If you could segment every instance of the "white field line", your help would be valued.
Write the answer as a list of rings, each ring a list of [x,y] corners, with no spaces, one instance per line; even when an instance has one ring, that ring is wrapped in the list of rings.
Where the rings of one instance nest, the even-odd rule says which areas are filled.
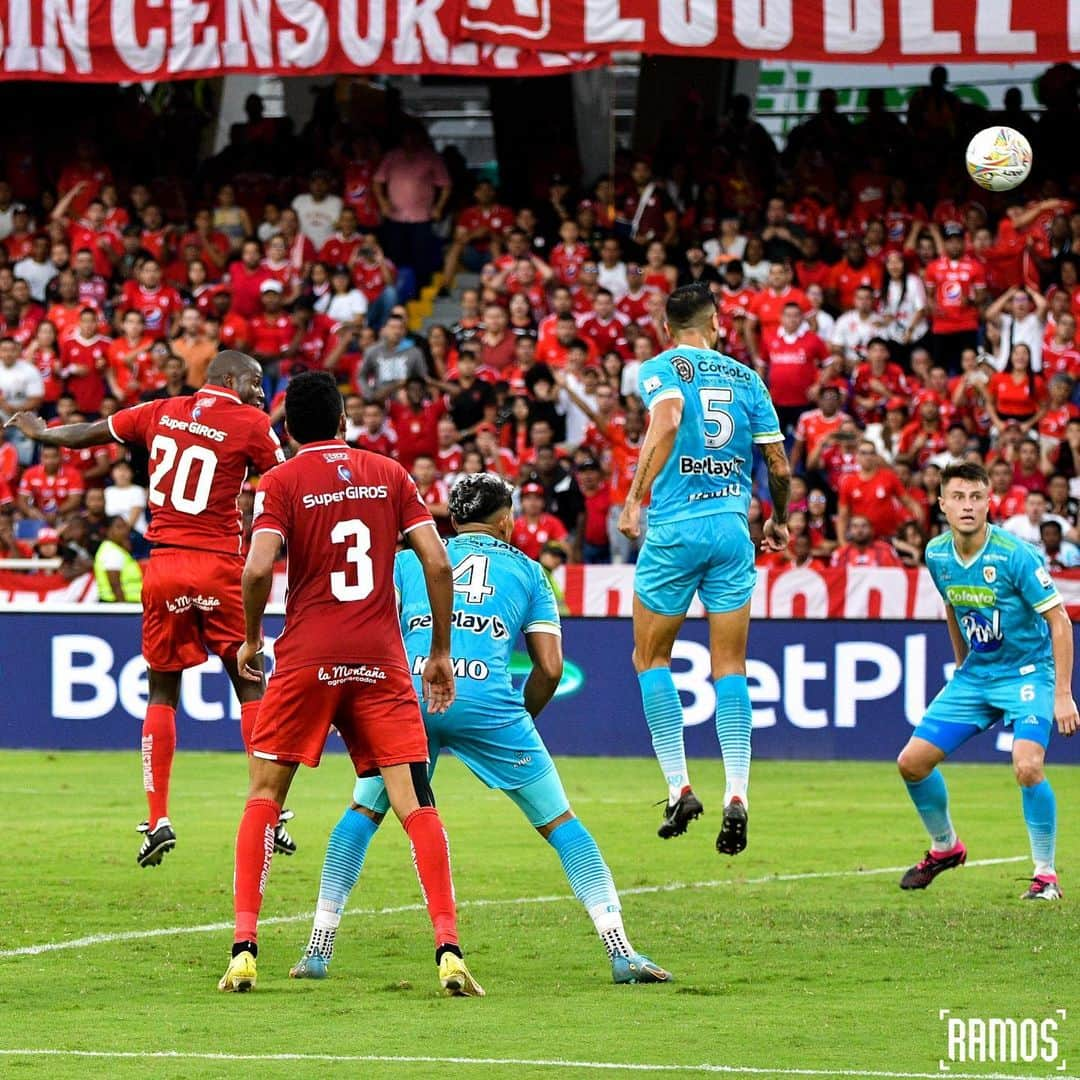
[[[233,921],[188,926],[157,928],[96,934],[74,939],[25,946],[0,951],[0,959],[40,954],[98,945],[188,934],[213,933],[233,929]],[[634,887],[618,890],[622,897],[688,890],[840,878],[853,878],[902,873],[908,866],[893,866],[867,869],[771,875],[748,879],[728,879]],[[515,906],[575,901],[575,896],[562,894],[504,899],[467,899],[458,902],[457,908]],[[391,915],[426,910],[422,903],[390,907],[347,910],[349,917]],[[1029,855],[967,861],[966,867],[992,866],[1027,861]],[[260,926],[308,921],[313,917],[311,912],[260,919]]]
[[[888,1080],[981,1080],[1036,1080],[1032,1073],[1024,1075],[994,1072],[912,1072],[873,1070],[761,1067],[715,1064],[631,1063],[553,1059],[492,1058],[445,1056],[285,1053],[239,1054],[168,1051],[103,1051],[40,1049],[0,1049],[0,1057],[60,1057],[119,1060],[175,1060],[250,1063],[292,1062],[297,1063],[368,1063],[535,1067],[578,1070],[722,1074],[738,1076],[763,1076],[873,1078]],[[1044,1080],[1080,1080],[1080,1077],[1056,1073],[1043,1074]]]

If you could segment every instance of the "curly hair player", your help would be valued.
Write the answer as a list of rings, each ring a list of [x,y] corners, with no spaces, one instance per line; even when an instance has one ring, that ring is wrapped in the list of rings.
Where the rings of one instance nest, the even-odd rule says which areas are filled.
[[[451,749],[484,784],[504,791],[558,854],[573,891],[588,912],[606,949],[616,984],[670,982],[670,974],[633,949],[623,929],[621,907],[612,876],[591,834],[572,812],[556,768],[533,722],[554,695],[563,671],[560,621],[552,591],[540,566],[508,542],[512,531],[511,488],[496,475],[481,473],[461,478],[450,493],[449,506],[457,534],[447,545],[453,568],[454,606],[451,649],[459,693],[451,708],[442,713],[424,709],[432,774],[441,748]],[[290,972],[296,978],[325,978],[333,952],[336,933],[346,901],[359,876],[370,843],[388,808],[387,789],[380,778],[358,779],[352,803],[330,835],[313,929],[306,953]],[[432,642],[432,613],[418,556],[407,551],[398,554],[395,569],[402,632],[417,684]],[[509,669],[513,645],[522,631],[534,666],[522,691],[513,687]]]

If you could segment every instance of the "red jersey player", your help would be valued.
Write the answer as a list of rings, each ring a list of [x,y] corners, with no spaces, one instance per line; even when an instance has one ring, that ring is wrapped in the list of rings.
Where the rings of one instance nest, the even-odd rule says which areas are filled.
[[[340,732],[359,776],[382,774],[389,800],[411,841],[414,861],[435,934],[436,958],[443,987],[452,994],[483,995],[461,960],[447,839],[429,787],[427,738],[400,632],[394,586],[394,562],[399,532],[414,549],[423,567],[431,609],[432,645],[423,670],[424,695],[430,714],[444,713],[454,699],[454,679],[449,650],[453,594],[450,562],[409,474],[393,460],[350,448],[340,439],[346,424],[341,396],[328,372],[305,372],[290,381],[285,400],[286,428],[301,448],[294,459],[265,477],[257,493],[251,546],[243,576],[246,637],[237,658],[245,677],[261,681],[262,618],[283,542],[289,549],[289,582],[285,627],[275,646],[276,670],[250,742],[250,788],[237,836],[234,887],[236,921],[232,959],[218,989],[242,992],[255,987],[258,915],[273,852],[269,837],[299,763],[317,768],[332,725]]]
[[[45,445],[75,449],[115,442],[144,445],[150,453],[148,499],[152,520],[145,537],[156,546],[145,571],[143,590],[143,654],[149,670],[149,701],[142,731],[143,777],[149,805],[149,820],[138,828],[146,834],[138,855],[139,866],[156,866],[177,841],[168,814],[168,787],[176,740],[175,715],[183,670],[204,663],[210,650],[219,656],[241,700],[241,726],[246,746],[262,694],[262,683],[239,677],[236,655],[245,633],[241,597],[241,516],[236,503],[250,466],[261,475],[283,460],[282,450],[263,410],[262,372],[258,363],[241,352],[219,352],[208,368],[206,385],[193,396],[157,400],[118,412],[104,421],[47,428],[37,416],[19,412],[11,420],[25,435]],[[291,854],[295,846],[276,818],[278,848]]]

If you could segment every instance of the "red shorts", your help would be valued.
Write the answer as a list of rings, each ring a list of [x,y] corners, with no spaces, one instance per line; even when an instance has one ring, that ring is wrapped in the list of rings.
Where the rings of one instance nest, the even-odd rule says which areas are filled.
[[[314,665],[272,674],[262,700],[250,742],[250,751],[257,757],[291,763],[296,761],[313,768],[318,766],[331,726],[338,728],[359,777],[376,773],[379,767],[428,761],[428,744],[412,678],[406,670],[365,663]]]
[[[246,633],[241,591],[241,578],[244,562],[241,557],[179,548],[159,548],[152,553],[145,571],[142,592],[143,616],[143,655],[151,670],[176,671],[198,666],[208,658],[208,650],[225,659],[234,656]]]

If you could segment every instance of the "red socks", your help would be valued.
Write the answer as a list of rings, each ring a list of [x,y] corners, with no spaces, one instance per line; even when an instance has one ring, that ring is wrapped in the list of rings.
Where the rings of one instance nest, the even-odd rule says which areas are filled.
[[[402,824],[412,845],[413,858],[423,895],[433,927],[436,947],[447,945],[458,945],[455,899],[450,867],[449,842],[437,810],[433,807],[421,807],[409,815]]]
[[[245,751],[250,754],[251,739],[261,702],[257,701],[241,703],[241,733]]]
[[[158,820],[168,816],[168,799],[170,775],[176,744],[175,709],[166,705],[152,704],[147,706],[142,732],[142,743],[143,780],[149,807],[148,821],[152,830]]]
[[[238,831],[235,850],[234,893],[235,927],[234,941],[256,941],[258,918],[274,849],[274,831],[280,815],[281,807],[271,799],[248,799]]]

